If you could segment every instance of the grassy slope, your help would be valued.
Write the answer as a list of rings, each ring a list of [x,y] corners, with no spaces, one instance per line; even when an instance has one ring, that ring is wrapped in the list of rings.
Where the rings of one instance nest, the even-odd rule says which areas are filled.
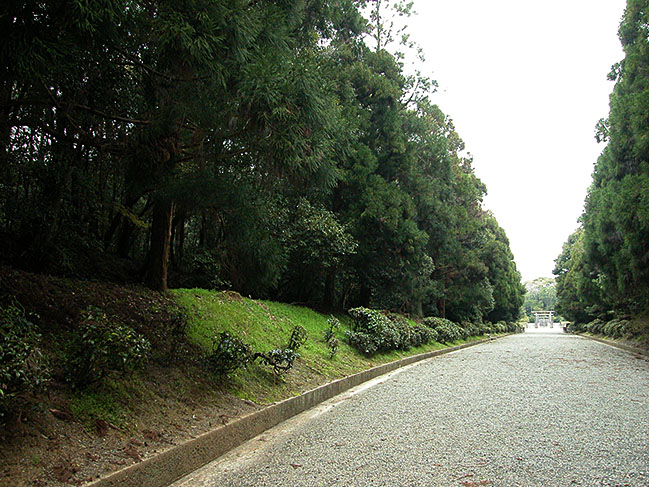
[[[0,305],[17,304],[38,326],[43,336],[43,347],[52,372],[52,379],[43,393],[25,394],[15,416],[0,419],[0,485],[26,486],[31,485],[61,486],[86,481],[133,463],[267,404],[295,395],[335,379],[408,355],[444,347],[436,343],[405,352],[394,352],[369,358],[362,356],[345,343],[344,331],[348,326],[347,317],[339,316],[344,325],[337,331],[340,348],[332,359],[323,337],[328,317],[304,307],[243,298],[236,293],[199,290],[174,290],[168,296],[135,286],[120,286],[106,282],[69,279],[22,272],[0,266]],[[100,307],[117,322],[127,324],[146,336],[154,346],[154,356],[144,368],[131,375],[111,377],[84,390],[73,390],[63,379],[65,345],[69,336],[81,324],[81,311],[91,305]],[[268,368],[254,364],[225,379],[214,377],[204,368],[202,354],[212,347],[212,337],[226,330],[245,340],[257,351],[265,351],[285,345],[294,326],[299,324],[307,330],[308,337],[292,370],[278,379]],[[190,316],[186,340],[173,338],[174,319],[180,306]],[[171,343],[179,342],[180,348],[173,362],[165,359]]]
[[[308,308],[269,301],[258,301],[242,297],[235,293],[215,292],[197,289],[172,290],[175,300],[190,316],[188,334],[190,341],[207,351],[212,347],[212,337],[226,331],[242,339],[256,351],[265,351],[285,345],[294,326],[301,325],[307,330],[308,340],[299,351],[300,357],[293,368],[279,380],[266,368],[256,364],[235,372],[230,379],[230,387],[235,395],[259,404],[269,403],[298,394],[323,383],[352,374],[382,363],[393,361],[405,356],[441,348],[442,344],[434,343],[404,352],[396,351],[371,357],[364,357],[346,343],[344,333],[348,326],[348,317],[337,316],[344,325],[336,333],[340,344],[337,354],[332,359],[323,337],[329,316],[318,313]]]

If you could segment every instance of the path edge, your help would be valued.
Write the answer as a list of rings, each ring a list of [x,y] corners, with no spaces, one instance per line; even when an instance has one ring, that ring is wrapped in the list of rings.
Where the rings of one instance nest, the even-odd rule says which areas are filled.
[[[602,343],[610,346],[616,348],[638,355],[649,357],[649,350],[639,347],[637,347],[617,342],[607,339],[584,334],[580,333],[573,333],[573,335],[581,337]]]
[[[227,424],[216,428],[188,441],[89,483],[82,484],[87,487],[165,487],[196,470],[249,440],[282,422],[356,386],[397,369],[423,360],[453,352],[511,335],[510,333],[474,341],[451,347],[422,353],[377,366],[372,368],[323,385],[297,396],[289,398],[243,416]]]

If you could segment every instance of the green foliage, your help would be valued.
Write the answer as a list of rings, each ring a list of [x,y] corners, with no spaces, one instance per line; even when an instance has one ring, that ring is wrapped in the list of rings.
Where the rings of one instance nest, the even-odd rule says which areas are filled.
[[[253,355],[253,360],[259,359],[262,364],[271,367],[276,375],[280,375],[281,373],[289,371],[293,366],[294,361],[300,356],[294,349],[288,348],[280,348],[278,349],[273,349],[267,352],[258,352]]]
[[[306,329],[300,325],[296,325],[292,331],[286,347],[282,348],[273,349],[267,352],[257,352],[252,355],[251,361],[259,360],[264,365],[272,367],[273,371],[276,375],[289,371],[293,366],[295,360],[300,356],[297,351],[306,341],[308,337]]]
[[[367,355],[372,355],[378,352],[400,348],[401,338],[398,327],[389,318],[379,311],[360,307],[348,310],[350,315],[354,321],[352,329],[347,331],[347,335],[350,345]]]
[[[432,342],[437,340],[438,335],[435,331],[426,326],[417,324],[411,327],[409,331],[409,341],[406,350],[412,348],[418,347]]]
[[[649,22],[649,3],[645,0],[629,0],[619,30],[619,35],[625,54],[624,61],[613,66],[609,79],[617,81],[610,99],[610,110],[608,118],[597,125],[597,140],[607,143],[596,163],[592,183],[587,195],[581,228],[569,239],[557,261],[556,267],[558,302],[561,314],[579,323],[591,322],[596,318],[607,323],[617,316],[644,314],[649,306],[649,267],[647,263],[647,243],[649,239],[649,115],[649,46],[646,27]]]
[[[432,342],[435,336],[433,332],[424,326],[412,325],[402,316],[391,314],[385,314],[379,311],[361,307],[348,310],[354,321],[352,329],[346,332],[349,344],[366,355],[373,355],[379,352],[386,352],[392,350],[405,350]]]
[[[591,265],[587,260],[586,251],[584,245],[584,229],[580,228],[571,235],[563,246],[562,252],[555,262],[556,287],[557,299],[555,310],[569,320],[578,323],[585,323],[593,319],[602,309],[601,305],[602,301],[600,279],[592,279],[595,273]]]
[[[329,357],[332,358],[335,356],[338,351],[339,347],[339,342],[337,338],[338,337],[332,337],[327,340],[327,345],[329,352]]]
[[[333,358],[337,352],[339,347],[339,342],[336,336],[336,334],[341,325],[339,320],[335,316],[330,316],[327,321],[327,323],[329,326],[325,331],[323,335],[328,348],[330,354],[330,358]]]
[[[436,317],[427,317],[422,322],[422,324],[434,330],[437,334],[437,340],[443,343],[449,343],[465,338],[465,333],[463,329],[451,321],[447,319]]]
[[[48,378],[48,371],[40,348],[41,342],[41,336],[38,332],[35,325],[29,320],[21,309],[14,305],[4,308],[0,308],[0,416],[13,405],[17,395],[25,391],[34,390],[41,386]]]
[[[525,299],[523,306],[525,313],[528,317],[533,317],[532,311],[554,311],[557,299],[556,290],[556,283],[555,279],[542,277],[525,283],[526,290]]]
[[[240,339],[227,332],[223,332],[219,335],[218,342],[214,340],[212,351],[206,357],[207,367],[214,373],[218,375],[227,375],[242,367],[246,366],[252,358],[252,351],[251,347]]]
[[[628,320],[612,320],[605,324],[602,328],[602,334],[615,338],[623,338],[629,334],[631,330],[630,329]]]
[[[6,41],[0,51],[4,111],[0,115],[0,237],[5,259],[33,269],[123,280],[142,279],[155,290],[178,286],[231,289],[244,295],[344,309],[361,306],[393,310],[414,316],[439,315],[457,321],[515,321],[523,291],[505,234],[481,204],[486,188],[476,175],[451,119],[429,100],[435,81],[405,72],[403,52],[388,52],[393,43],[415,50],[405,30],[397,34],[389,26],[412,13],[411,2],[377,2],[365,11],[364,2],[323,0],[314,2],[218,2],[198,0],[156,4],[154,16],[148,8],[128,8],[116,1],[98,7],[81,3],[71,10],[49,4],[9,4]],[[368,35],[376,40],[376,50],[365,45]],[[370,13],[369,24],[360,13]]]
[[[640,334],[638,330],[632,321],[624,319],[616,319],[609,321],[605,321],[600,319],[596,319],[588,323],[572,323],[568,328],[568,332],[579,333],[589,333],[597,335],[601,335],[616,339],[633,339]]]
[[[117,373],[124,374],[130,372],[143,365],[151,349],[150,343],[142,336],[126,325],[115,323],[100,308],[90,307],[82,313],[82,321],[73,334],[66,350],[65,361],[68,380],[76,387],[82,388],[99,381],[111,374]]]
[[[461,324],[461,328],[464,330],[464,335],[467,337],[478,336],[483,334],[482,328],[480,325],[469,322],[465,322]]]
[[[287,346],[287,348],[297,351],[304,344],[308,338],[308,335],[306,329],[300,325],[296,325],[293,329],[290,336]]]

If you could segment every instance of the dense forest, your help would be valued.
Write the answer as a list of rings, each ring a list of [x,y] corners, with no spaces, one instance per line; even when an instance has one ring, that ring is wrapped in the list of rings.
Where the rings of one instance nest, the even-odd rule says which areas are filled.
[[[126,282],[143,282],[156,291],[178,286],[232,289],[247,295],[335,308],[363,305],[461,321],[515,321],[525,293],[504,231],[481,203],[487,189],[472,171],[472,162],[450,118],[431,101],[436,82],[405,70],[401,47],[408,47],[408,35],[393,27],[392,17],[409,13],[409,4],[344,0],[154,0],[105,0],[90,3],[61,0],[46,2],[6,0],[0,19],[0,236],[3,263],[31,271]],[[647,199],[647,112],[645,71],[647,66],[646,13],[632,6],[621,31],[628,57],[615,73],[618,81],[606,135],[611,142],[599,163],[584,222],[589,263],[618,251],[598,272],[598,282],[627,304],[646,294],[646,231],[631,214],[616,215],[618,199],[609,204],[610,194],[622,192],[628,202]]]
[[[618,32],[625,54],[624,60],[613,67],[608,79],[616,82],[610,101],[609,117],[600,121],[597,127],[597,140],[607,143],[595,165],[592,183],[589,189],[580,226],[569,238],[556,262],[558,312],[579,324],[596,320],[601,323],[615,319],[645,317],[649,307],[649,44],[648,36],[649,6],[648,0],[629,0]]]
[[[556,281],[552,278],[541,277],[524,283],[526,291],[523,307],[524,312],[529,321],[534,321],[533,311],[554,311],[556,304]]]

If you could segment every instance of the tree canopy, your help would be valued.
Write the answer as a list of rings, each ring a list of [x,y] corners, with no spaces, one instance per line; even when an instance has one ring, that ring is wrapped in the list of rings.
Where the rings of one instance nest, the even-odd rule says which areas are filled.
[[[516,320],[525,293],[504,232],[481,204],[486,188],[476,176],[452,120],[430,101],[435,82],[405,71],[400,54],[387,51],[395,35],[379,1],[372,6],[370,20],[362,18],[366,1],[344,0],[294,1],[110,0],[89,4],[81,2],[20,2],[9,0],[1,16],[0,79],[0,236],[6,262],[32,270],[145,282],[154,289],[165,290],[168,285],[228,288],[252,295],[333,307],[374,306],[418,314],[446,316],[456,320]],[[399,31],[400,47],[411,47],[406,34]],[[396,10],[409,15],[412,6],[402,2]]]
[[[613,66],[609,79],[616,82],[610,101],[610,112],[608,118],[597,123],[597,140],[608,143],[596,163],[592,183],[589,189],[580,228],[569,238],[556,262],[558,305],[562,312],[576,321],[587,321],[596,317],[609,318],[613,315],[640,314],[649,307],[649,41],[647,35],[649,20],[649,2],[645,0],[629,0],[619,30],[619,36],[626,56],[623,61]]]

